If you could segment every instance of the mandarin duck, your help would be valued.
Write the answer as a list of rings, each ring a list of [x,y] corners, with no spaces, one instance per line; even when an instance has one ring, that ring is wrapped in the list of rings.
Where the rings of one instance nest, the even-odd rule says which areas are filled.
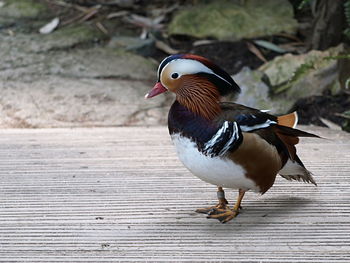
[[[227,72],[204,57],[191,54],[177,54],[165,58],[158,67],[158,80],[154,87],[145,97],[151,98],[167,91],[175,93],[176,99],[170,109],[168,116],[168,129],[180,160],[188,170],[203,181],[217,186],[218,205],[197,209],[196,212],[207,214],[207,218],[215,218],[224,223],[229,221],[238,215],[245,192],[249,190],[263,194],[271,188],[278,173],[287,180],[303,181],[317,185],[311,174],[305,167],[297,155],[295,146],[298,142],[300,137],[319,137],[313,134],[296,129],[297,117],[296,112],[277,117],[264,111],[229,102],[221,102],[222,97],[231,93],[240,93],[240,88]],[[238,200],[232,208],[228,205],[223,188],[238,189]]]

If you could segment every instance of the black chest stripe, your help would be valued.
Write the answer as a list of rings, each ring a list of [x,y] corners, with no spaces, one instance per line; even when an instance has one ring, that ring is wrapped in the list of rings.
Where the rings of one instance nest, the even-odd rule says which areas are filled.
[[[215,133],[211,139],[207,141],[204,145],[203,153],[212,157],[216,156],[220,156],[225,154],[229,151],[236,149],[242,142],[243,138],[242,133],[239,127],[236,122],[225,121],[220,129]]]
[[[189,138],[196,143],[199,151],[206,155],[211,157],[224,155],[229,151],[233,151],[242,143],[243,137],[242,132],[237,122],[228,121],[224,121],[222,125],[219,125],[195,114],[175,101],[169,112],[168,121],[169,134],[179,133],[183,136]]]

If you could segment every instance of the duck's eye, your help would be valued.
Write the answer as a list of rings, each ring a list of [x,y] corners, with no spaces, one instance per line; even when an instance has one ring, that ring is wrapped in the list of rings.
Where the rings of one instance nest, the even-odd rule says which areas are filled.
[[[179,76],[179,74],[177,73],[172,73],[171,78],[173,79],[177,79]]]

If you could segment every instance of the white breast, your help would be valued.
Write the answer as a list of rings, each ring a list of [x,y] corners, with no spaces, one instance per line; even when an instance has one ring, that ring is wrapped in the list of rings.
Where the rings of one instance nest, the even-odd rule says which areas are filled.
[[[180,160],[184,165],[188,169],[197,177],[204,181],[218,186],[239,189],[258,191],[261,189],[250,179],[245,176],[245,171],[243,167],[235,163],[231,160],[220,157],[208,157],[199,152],[195,143],[188,138],[181,136],[178,134],[174,134],[171,136]]]

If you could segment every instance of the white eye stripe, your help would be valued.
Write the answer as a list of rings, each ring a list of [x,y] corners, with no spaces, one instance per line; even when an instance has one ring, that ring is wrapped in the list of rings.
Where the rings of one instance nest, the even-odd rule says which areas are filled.
[[[168,64],[163,67],[162,72],[165,72],[165,69],[169,67],[171,74],[175,72],[179,74],[179,76],[200,73],[206,73],[214,75],[231,85],[231,83],[219,75],[215,73],[209,68],[200,62],[192,59],[175,59],[171,61]],[[159,76],[159,72],[160,68],[158,68],[158,74]]]
[[[165,66],[163,70],[168,67],[171,69],[171,72],[176,72],[181,75],[194,74],[200,72],[210,73],[213,74],[213,71],[204,65],[202,63],[195,60],[189,59],[176,59],[171,61]]]

